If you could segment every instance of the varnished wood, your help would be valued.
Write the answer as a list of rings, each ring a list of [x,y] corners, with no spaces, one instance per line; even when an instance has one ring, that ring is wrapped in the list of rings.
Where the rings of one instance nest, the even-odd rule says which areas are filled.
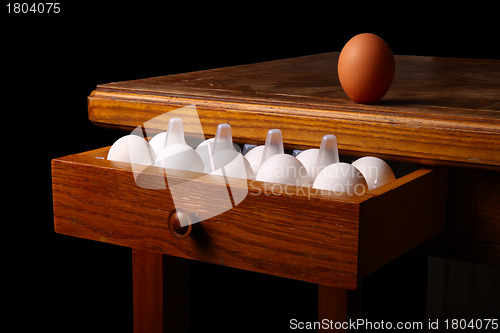
[[[283,188],[274,184],[251,181],[230,187],[234,196],[239,191],[250,191],[240,204],[225,212],[193,226],[191,234],[182,240],[171,233],[168,226],[168,217],[174,208],[169,189],[157,185],[166,182],[162,168],[150,167],[142,174],[143,180],[157,189],[147,189],[137,186],[129,164],[104,160],[108,147],[98,150],[54,160],[52,165],[55,230],[60,233],[186,258],[347,289],[355,289],[358,277],[380,266],[444,228],[443,206],[445,181],[443,173],[424,169],[400,178],[391,184],[359,196],[336,195],[332,192],[317,192],[294,186]],[[182,171],[172,171],[168,179],[169,187],[176,182],[191,181],[191,185],[181,197],[186,198],[194,211],[201,211],[221,198],[221,193],[227,193],[224,178]],[[383,231],[371,233],[363,230],[376,229],[380,223]],[[379,250],[380,255],[369,254]],[[197,201],[191,199],[196,192]]]
[[[205,134],[213,137],[218,123],[230,123],[233,127],[233,137],[240,142],[263,142],[268,128],[281,128],[285,144],[296,148],[316,147],[324,134],[336,134],[340,150],[366,154],[381,154],[387,156],[419,159],[427,163],[461,163],[467,165],[500,166],[500,61],[406,56],[396,56],[396,72],[394,82],[385,97],[374,105],[357,104],[349,100],[342,90],[338,81],[336,68],[338,53],[328,53],[317,55],[138,80],[99,85],[88,98],[89,118],[96,124],[131,129],[157,116],[185,105],[195,105]],[[158,126],[157,130],[165,130],[164,125]]]
[[[445,169],[440,169],[430,173],[424,168],[409,175],[404,179],[399,179],[388,185],[392,190],[379,188],[372,191],[374,196],[361,204],[360,214],[360,233],[359,254],[359,275],[364,276],[410,250],[421,243],[421,239],[428,239],[445,229],[446,213],[446,203],[447,177]],[[399,183],[407,180],[406,186],[401,187]],[[376,195],[380,191],[384,191],[384,195]]]
[[[133,270],[133,288],[134,316],[133,321],[134,329],[134,333],[163,333],[163,267],[162,254],[141,250],[133,250],[132,260]]]
[[[187,262],[182,259],[165,256],[159,253],[155,253],[150,251],[133,249],[132,257],[133,279],[133,316],[134,333],[168,333],[172,332],[179,333],[188,332],[188,312],[187,303],[188,299],[187,272]]]
[[[344,332],[347,330],[341,329],[335,329],[335,323],[343,323],[347,321],[347,314],[348,294],[347,290],[328,286],[318,285],[318,319],[322,325],[318,332],[330,332],[334,331],[339,332]]]

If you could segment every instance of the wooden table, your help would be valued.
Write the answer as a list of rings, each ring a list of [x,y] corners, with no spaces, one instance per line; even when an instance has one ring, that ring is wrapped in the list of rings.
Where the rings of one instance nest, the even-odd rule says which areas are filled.
[[[57,232],[133,248],[134,288],[134,332],[157,332],[186,329],[186,263],[181,257],[317,283],[319,287],[319,317],[339,321],[346,319],[347,290],[356,288],[357,280],[420,244],[420,252],[495,264],[500,261],[500,61],[404,56],[396,56],[396,74],[392,87],[383,99],[374,105],[357,104],[350,101],[340,87],[336,72],[337,52],[275,61],[101,85],[88,97],[89,119],[97,125],[132,130],[147,125],[147,135],[166,130],[166,122],[152,120],[181,107],[195,105],[204,134],[213,137],[217,124],[231,123],[234,142],[262,144],[269,128],[282,129],[286,148],[316,148],[324,134],[336,134],[341,153],[354,156],[373,155],[394,161],[418,163],[421,168],[402,177],[393,183],[358,197],[324,193],[316,195],[288,194],[268,195],[272,185],[260,182],[248,183],[249,196],[229,212],[194,225],[190,236],[181,239],[171,232],[173,206],[167,190],[144,190],[135,185],[130,166],[105,160],[107,148],[53,160],[53,183],[55,226]],[[174,174],[179,181],[195,180],[201,189],[220,186],[217,179],[203,179],[186,172]],[[165,175],[154,167],[145,174],[151,183],[161,184]],[[196,124],[185,118],[188,134]],[[263,254],[275,256],[273,261]]]

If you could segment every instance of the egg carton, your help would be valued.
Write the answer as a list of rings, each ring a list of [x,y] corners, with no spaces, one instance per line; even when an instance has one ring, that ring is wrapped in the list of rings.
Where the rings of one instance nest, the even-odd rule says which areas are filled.
[[[282,134],[279,129],[269,129],[264,145],[253,145],[245,144],[242,149],[232,141],[231,125],[227,124],[218,125],[215,137],[204,141],[194,148],[187,144],[184,135],[183,122],[181,118],[173,118],[169,120],[167,131],[158,134],[148,140],[133,134],[127,135],[117,140],[110,149],[106,159],[116,161],[190,171],[238,178],[253,179],[259,181],[308,187],[350,194],[360,194],[386,184],[396,179],[394,172],[385,161],[377,157],[367,156],[357,159],[351,163],[340,162],[336,136],[331,134],[323,136],[319,147],[305,150],[295,150],[288,154],[284,151]]]

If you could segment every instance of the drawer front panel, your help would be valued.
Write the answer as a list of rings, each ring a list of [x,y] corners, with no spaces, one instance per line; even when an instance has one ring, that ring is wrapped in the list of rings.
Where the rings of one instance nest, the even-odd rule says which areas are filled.
[[[126,165],[86,156],[73,155],[66,158],[53,161],[53,195],[56,232],[64,234],[135,248],[145,249],[170,255],[327,285],[332,285],[350,289],[356,288],[359,206],[356,202],[300,194],[295,187],[287,187],[287,194],[278,194],[261,182],[250,184],[246,198],[236,206],[221,214],[193,225],[191,233],[186,238],[178,238],[171,231],[168,224],[169,218],[175,208],[169,188],[161,189],[166,180],[159,168],[152,168],[152,172],[144,172],[141,176],[146,177],[149,185],[156,184],[159,189],[147,189],[137,186],[132,172]],[[192,211],[202,210],[207,203],[219,200],[218,193],[227,193],[226,184],[210,181],[196,180],[183,196],[205,198],[193,204]],[[190,176],[180,171],[178,181],[185,181]],[[169,185],[176,180],[169,174]],[[239,188],[231,186],[234,195]]]

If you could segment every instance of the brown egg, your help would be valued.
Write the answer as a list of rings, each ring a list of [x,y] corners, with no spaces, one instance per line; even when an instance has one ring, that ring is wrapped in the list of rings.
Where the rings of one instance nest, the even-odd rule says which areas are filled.
[[[393,53],[385,41],[376,35],[368,33],[364,33],[355,36],[348,41],[340,53],[338,63],[338,74],[341,85],[345,93],[355,102],[368,104],[376,102],[383,97],[388,90],[393,80],[395,69],[395,63]]]

